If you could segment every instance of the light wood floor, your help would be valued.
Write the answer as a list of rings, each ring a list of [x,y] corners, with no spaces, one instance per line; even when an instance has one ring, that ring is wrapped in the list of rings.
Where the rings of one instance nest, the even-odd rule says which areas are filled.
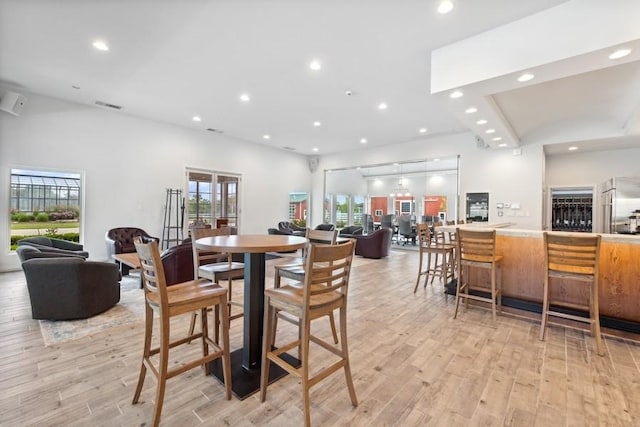
[[[457,320],[452,319],[454,298],[443,296],[441,283],[413,292],[418,254],[410,251],[394,251],[392,257],[377,261],[359,260],[353,271],[350,291],[349,324],[350,354],[359,407],[352,408],[341,372],[333,375],[311,389],[312,423],[321,426],[477,426],[636,426],[640,425],[640,344],[630,340],[605,336],[605,357],[595,355],[593,338],[581,331],[551,326],[545,343],[538,340],[539,322],[504,314],[494,324],[489,311],[475,306],[461,312]],[[54,425],[75,426],[139,426],[149,422],[156,382],[148,375],[139,405],[130,404],[139,368],[143,333],[143,322],[45,348],[37,321],[32,320],[23,272],[0,273],[0,426]],[[162,425],[298,426],[303,422],[299,382],[289,377],[270,386],[264,405],[255,395],[243,401],[223,399],[223,386],[197,369],[169,381],[162,418]],[[232,348],[240,345],[241,321],[232,322]],[[326,354],[312,345],[312,366],[326,363]],[[327,319],[317,319],[315,331],[329,336]],[[172,325],[183,332],[188,318]],[[287,334],[296,333],[291,327],[279,322]]]

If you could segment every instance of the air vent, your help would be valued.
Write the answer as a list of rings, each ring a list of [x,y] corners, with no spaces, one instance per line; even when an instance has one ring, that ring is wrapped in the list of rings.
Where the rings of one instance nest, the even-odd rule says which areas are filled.
[[[101,101],[96,101],[95,103],[96,105],[114,109],[118,110],[122,109],[122,106],[120,106],[108,103]]]
[[[210,132],[221,134],[225,131],[223,131],[218,129],[212,128],[207,128],[206,130]]]
[[[295,148],[287,146],[285,146],[281,148],[285,149],[283,150],[291,151],[295,151]]]

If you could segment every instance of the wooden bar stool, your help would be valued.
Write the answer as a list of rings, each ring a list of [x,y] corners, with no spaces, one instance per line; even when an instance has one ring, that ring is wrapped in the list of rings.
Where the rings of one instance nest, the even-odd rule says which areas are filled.
[[[493,321],[496,321],[496,306],[501,311],[501,266],[502,256],[495,254],[495,230],[472,230],[456,228],[457,242],[458,272],[454,320],[457,316],[460,299],[464,297],[467,308],[469,299],[486,302],[491,304]],[[469,267],[490,269],[491,285],[490,289],[469,284]],[[490,296],[473,295],[468,292],[473,289],[477,289],[490,292]]]
[[[194,280],[177,284],[167,287],[159,249],[156,240],[146,244],[137,236],[134,242],[141,263],[145,298],[145,331],[143,355],[139,377],[132,403],[136,404],[139,399],[145,379],[147,368],[157,378],[157,385],[152,425],[157,426],[160,421],[165,391],[166,380],[199,366],[203,366],[208,374],[208,363],[218,358],[222,358],[225,391],[227,400],[231,399],[231,371],[229,347],[229,319],[227,309],[227,290],[208,280]],[[195,310],[201,311],[201,332],[172,341],[170,334],[170,317],[191,313]],[[202,355],[194,360],[184,361],[169,368],[169,350],[189,342],[201,337],[202,347]],[[206,310],[214,306],[222,309],[222,344],[209,338]],[[154,312],[159,314],[159,347],[151,348]],[[152,360],[157,354],[159,359],[156,366]],[[210,353],[209,346],[216,350]]]
[[[281,285],[281,278],[287,278],[295,281],[295,283],[289,283],[290,286],[301,286],[304,279],[305,269],[305,259],[307,248],[303,249],[303,257],[292,263],[288,264],[275,265],[275,273],[274,288],[279,288]],[[335,245],[337,241],[338,230],[318,230],[307,228],[305,235],[310,244],[316,244]],[[334,343],[338,345],[338,336],[333,312],[328,314]],[[297,320],[281,313],[279,317],[284,320],[297,325]]]
[[[232,320],[243,317],[242,311],[232,315],[232,306],[243,308],[243,301],[233,301],[232,294],[233,290],[232,285],[234,279],[242,279],[244,276],[244,264],[239,262],[234,262],[230,254],[225,252],[221,253],[201,250],[196,247],[196,240],[207,237],[222,236],[230,236],[230,227],[223,227],[219,228],[191,228],[194,272],[194,279],[201,278],[209,279],[219,285],[224,282],[227,282],[228,292],[228,311],[229,319]],[[189,331],[189,335],[193,334],[197,318],[197,312],[193,312]],[[215,338],[218,339],[218,323],[219,315],[215,314],[216,326]]]
[[[356,242],[352,240],[339,245],[309,245],[305,262],[305,270],[302,288],[287,285],[265,290],[265,305],[260,398],[263,403],[266,397],[270,360],[301,380],[302,385],[305,426],[310,426],[310,410],[309,389],[334,372],[344,367],[347,386],[352,405],[357,407],[357,399],[351,375],[347,339],[347,299],[350,271]],[[311,334],[311,321],[329,314],[338,309],[340,314],[340,345],[336,346]],[[301,333],[298,339],[275,348],[276,336],[275,324],[277,312],[285,312],[297,318],[299,322]],[[309,346],[311,341],[337,356],[338,360],[333,363],[321,362],[325,367],[310,377],[309,355]],[[301,363],[299,367],[295,367],[282,357],[284,353],[296,347],[301,347],[300,357]]]
[[[592,236],[560,234],[544,232],[545,257],[546,273],[545,278],[540,336],[540,340],[544,340],[548,315],[572,320],[591,324],[591,334],[595,337],[597,353],[603,356],[599,316],[598,287],[599,258],[601,235]],[[551,278],[562,281],[566,286],[588,286],[589,298],[588,305],[564,302],[553,305],[566,307],[571,309],[588,310],[590,318],[569,314],[559,310],[550,310],[551,298]]]
[[[454,255],[455,245],[446,243],[442,240],[432,238],[428,224],[424,223],[418,224],[419,250],[420,255],[417,280],[414,289],[414,293],[416,293],[421,277],[425,276],[424,285],[425,289],[430,277],[432,283],[436,276],[446,284],[450,277],[452,280],[454,276]],[[423,263],[426,254],[426,267],[423,271]],[[431,260],[432,254],[435,258],[433,268]],[[440,256],[443,257],[439,263]]]

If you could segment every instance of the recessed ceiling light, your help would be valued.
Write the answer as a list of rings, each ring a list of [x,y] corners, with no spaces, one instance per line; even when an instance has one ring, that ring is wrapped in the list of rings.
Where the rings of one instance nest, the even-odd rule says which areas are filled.
[[[318,127],[322,126],[321,125],[321,122],[317,121],[314,121],[313,124],[313,126]]]
[[[244,102],[249,102],[250,100],[251,99],[249,94],[245,93],[244,93],[240,95],[239,99]]]
[[[524,73],[517,78],[517,81],[522,82],[526,82],[531,80],[535,77],[533,74],[529,73]]]
[[[192,119],[195,122],[200,122],[202,121],[201,117],[196,115],[197,116],[193,116]]]
[[[501,147],[505,147],[508,145],[505,143],[501,143],[497,146]]]
[[[496,130],[492,128],[490,129],[488,129],[484,132],[487,134],[492,134],[496,132]]]
[[[572,146],[568,147],[569,152],[570,151],[573,151],[578,150],[578,147],[576,146]]]
[[[463,96],[463,92],[457,90],[453,92],[448,96],[453,99],[461,98]]]
[[[479,110],[475,107],[470,107],[465,110],[466,115],[467,114],[472,114],[477,112]]]
[[[322,67],[321,63],[317,60],[312,60],[309,64],[309,68],[312,70],[317,71],[321,69]]]
[[[483,119],[479,119],[481,120],[476,121],[476,124],[481,125],[487,124],[488,123],[487,120]]]
[[[263,137],[263,139],[268,140],[270,140],[271,136],[268,134],[264,134]]]
[[[621,49],[617,50],[611,54],[609,55],[609,59],[619,59],[628,55],[631,53],[631,49],[625,48],[623,49]]]
[[[362,138],[361,140],[360,138],[360,143],[364,144],[367,143],[367,139],[366,138]]]
[[[312,149],[314,152],[318,152],[319,150],[319,148],[315,147]]]
[[[439,162],[440,160],[440,158],[434,158],[433,161],[435,162]]]
[[[95,41],[92,44],[95,49],[102,51],[109,51],[109,47],[106,43],[106,42],[99,40]]]
[[[419,131],[421,133],[425,133],[427,132],[427,128],[420,128]]]
[[[437,9],[440,14],[445,14],[451,12],[451,11],[454,7],[453,1],[445,0],[440,2]]]
[[[493,141],[501,141],[502,139],[502,137],[498,137],[500,136],[492,138]]]
[[[386,110],[388,107],[388,105],[384,102],[383,102],[378,105],[378,109],[382,110]]]

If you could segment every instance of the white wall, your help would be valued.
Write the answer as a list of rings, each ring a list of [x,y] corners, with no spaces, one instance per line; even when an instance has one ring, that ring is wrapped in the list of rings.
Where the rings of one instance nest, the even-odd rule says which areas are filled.
[[[310,176],[306,157],[280,150],[231,139],[227,137],[132,117],[119,112],[90,107],[27,93],[28,101],[19,118],[0,111],[0,231],[0,270],[20,268],[16,256],[8,252],[9,175],[12,167],[74,171],[80,172],[84,177],[83,243],[93,259],[106,259],[104,235],[108,229],[118,226],[138,226],[157,236],[161,236],[166,188],[184,188],[184,174],[187,167],[242,174],[240,226],[243,233],[266,233],[267,228],[288,217],[288,192],[293,191],[311,191]]]
[[[465,211],[464,196],[467,192],[490,192],[490,205],[489,222],[513,222],[515,228],[540,229],[542,221],[542,190],[544,154],[541,146],[533,145],[522,147],[522,155],[514,156],[512,150],[493,150],[477,148],[474,136],[470,132],[461,134],[428,138],[386,147],[376,147],[352,152],[348,155],[342,154],[322,157],[318,170],[312,175],[314,200],[314,217],[318,217],[321,211],[316,211],[322,198],[323,171],[327,169],[412,160],[460,155],[460,178],[461,212]],[[498,217],[496,206],[498,202],[519,203],[522,208],[517,211],[505,211],[505,217]]]
[[[613,177],[623,177],[640,176],[640,148],[625,149],[602,151],[578,152],[546,157],[546,183],[547,187],[564,186],[593,186],[598,185]]]

